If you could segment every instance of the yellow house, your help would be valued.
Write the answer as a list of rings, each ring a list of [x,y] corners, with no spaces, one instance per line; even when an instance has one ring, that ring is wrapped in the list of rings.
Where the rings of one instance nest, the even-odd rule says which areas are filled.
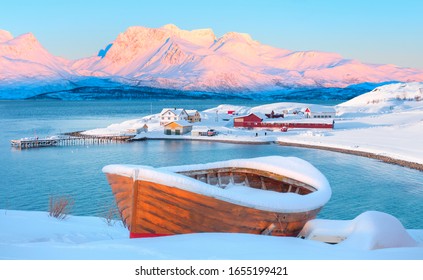
[[[180,120],[182,121],[175,121],[168,123],[164,125],[164,134],[169,135],[182,135],[191,131],[192,129],[192,124],[184,120]]]

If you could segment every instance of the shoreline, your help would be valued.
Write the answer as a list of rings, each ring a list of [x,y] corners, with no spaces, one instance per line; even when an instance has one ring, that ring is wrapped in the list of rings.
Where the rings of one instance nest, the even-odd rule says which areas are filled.
[[[388,156],[380,155],[368,152],[351,150],[347,149],[316,145],[296,143],[290,142],[276,141],[277,144],[284,146],[291,146],[303,148],[317,149],[348,154],[375,159],[379,160],[386,163],[393,164],[412,169],[418,170],[423,172],[423,164],[421,164],[393,158]]]
[[[249,140],[236,139],[228,139],[204,138],[182,137],[152,137],[144,136],[146,137],[132,138],[126,142],[138,141],[161,140],[194,141],[228,143],[237,144],[260,145],[265,145],[274,143],[283,146],[289,146],[303,148],[316,149],[329,151],[336,152],[370,158],[378,160],[386,163],[393,164],[408,168],[417,170],[423,172],[423,164],[408,161],[394,158],[369,152],[359,151],[341,148],[336,148],[334,147],[299,143],[291,142],[279,141],[274,139],[272,140],[261,140],[263,139],[253,141]],[[86,135],[82,134],[82,131],[73,132],[65,133],[67,135],[77,136],[82,135],[90,137],[99,137],[95,135]],[[108,136],[102,136],[106,138]]]
[[[253,141],[242,140],[220,139],[209,139],[187,138],[155,138],[143,137],[145,138],[133,139],[131,141],[163,140],[178,140],[201,141],[227,143],[239,144],[258,145],[272,144],[273,143],[283,146],[287,146],[303,148],[316,149],[348,154],[364,157],[375,159],[386,163],[393,164],[408,168],[417,170],[423,172],[423,164],[393,158],[388,156],[380,155],[374,153],[368,152],[351,150],[342,148],[338,148],[326,146],[313,145],[309,144],[303,144],[299,143],[269,140]]]

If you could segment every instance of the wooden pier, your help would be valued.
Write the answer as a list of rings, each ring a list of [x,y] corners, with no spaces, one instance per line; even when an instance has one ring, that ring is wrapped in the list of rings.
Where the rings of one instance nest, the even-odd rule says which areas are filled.
[[[55,137],[42,139],[34,138],[25,138],[17,140],[11,140],[12,147],[19,149],[24,149],[44,147],[59,146],[85,145],[108,144],[108,143],[125,142],[130,140],[134,137],[131,135],[111,135],[101,136],[85,135],[78,132],[70,133],[61,136]]]

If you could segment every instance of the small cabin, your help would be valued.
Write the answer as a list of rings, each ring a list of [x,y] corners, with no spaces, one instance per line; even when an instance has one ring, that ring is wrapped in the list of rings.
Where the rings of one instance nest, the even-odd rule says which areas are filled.
[[[262,122],[264,120],[260,116],[254,113],[250,113],[250,114],[242,116],[235,117],[233,120],[234,120],[234,127],[253,127]]]
[[[182,121],[173,121],[164,125],[164,134],[169,135],[182,135],[192,131],[192,124],[185,120],[180,120]]]
[[[145,125],[141,127],[127,129],[127,131],[126,132],[130,134],[138,134],[144,132],[148,132],[148,128],[147,124],[143,124]]]
[[[173,108],[175,109],[163,108],[160,114],[160,125],[162,126],[173,121],[188,120],[188,116],[187,112],[183,109],[179,109]]]
[[[191,131],[191,136],[207,136],[207,132],[209,129],[208,127],[204,126],[196,126],[196,128]]]
[[[200,113],[196,110],[185,110],[188,116],[188,122],[192,123],[197,122],[201,122],[201,117]]]

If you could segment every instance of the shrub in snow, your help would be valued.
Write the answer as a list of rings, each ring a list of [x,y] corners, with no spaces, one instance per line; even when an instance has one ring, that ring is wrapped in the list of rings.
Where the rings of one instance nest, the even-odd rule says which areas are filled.
[[[62,196],[60,197],[50,197],[49,202],[49,216],[52,217],[62,220],[66,218],[69,213],[71,208],[73,204],[73,200],[70,197],[66,196]]]

